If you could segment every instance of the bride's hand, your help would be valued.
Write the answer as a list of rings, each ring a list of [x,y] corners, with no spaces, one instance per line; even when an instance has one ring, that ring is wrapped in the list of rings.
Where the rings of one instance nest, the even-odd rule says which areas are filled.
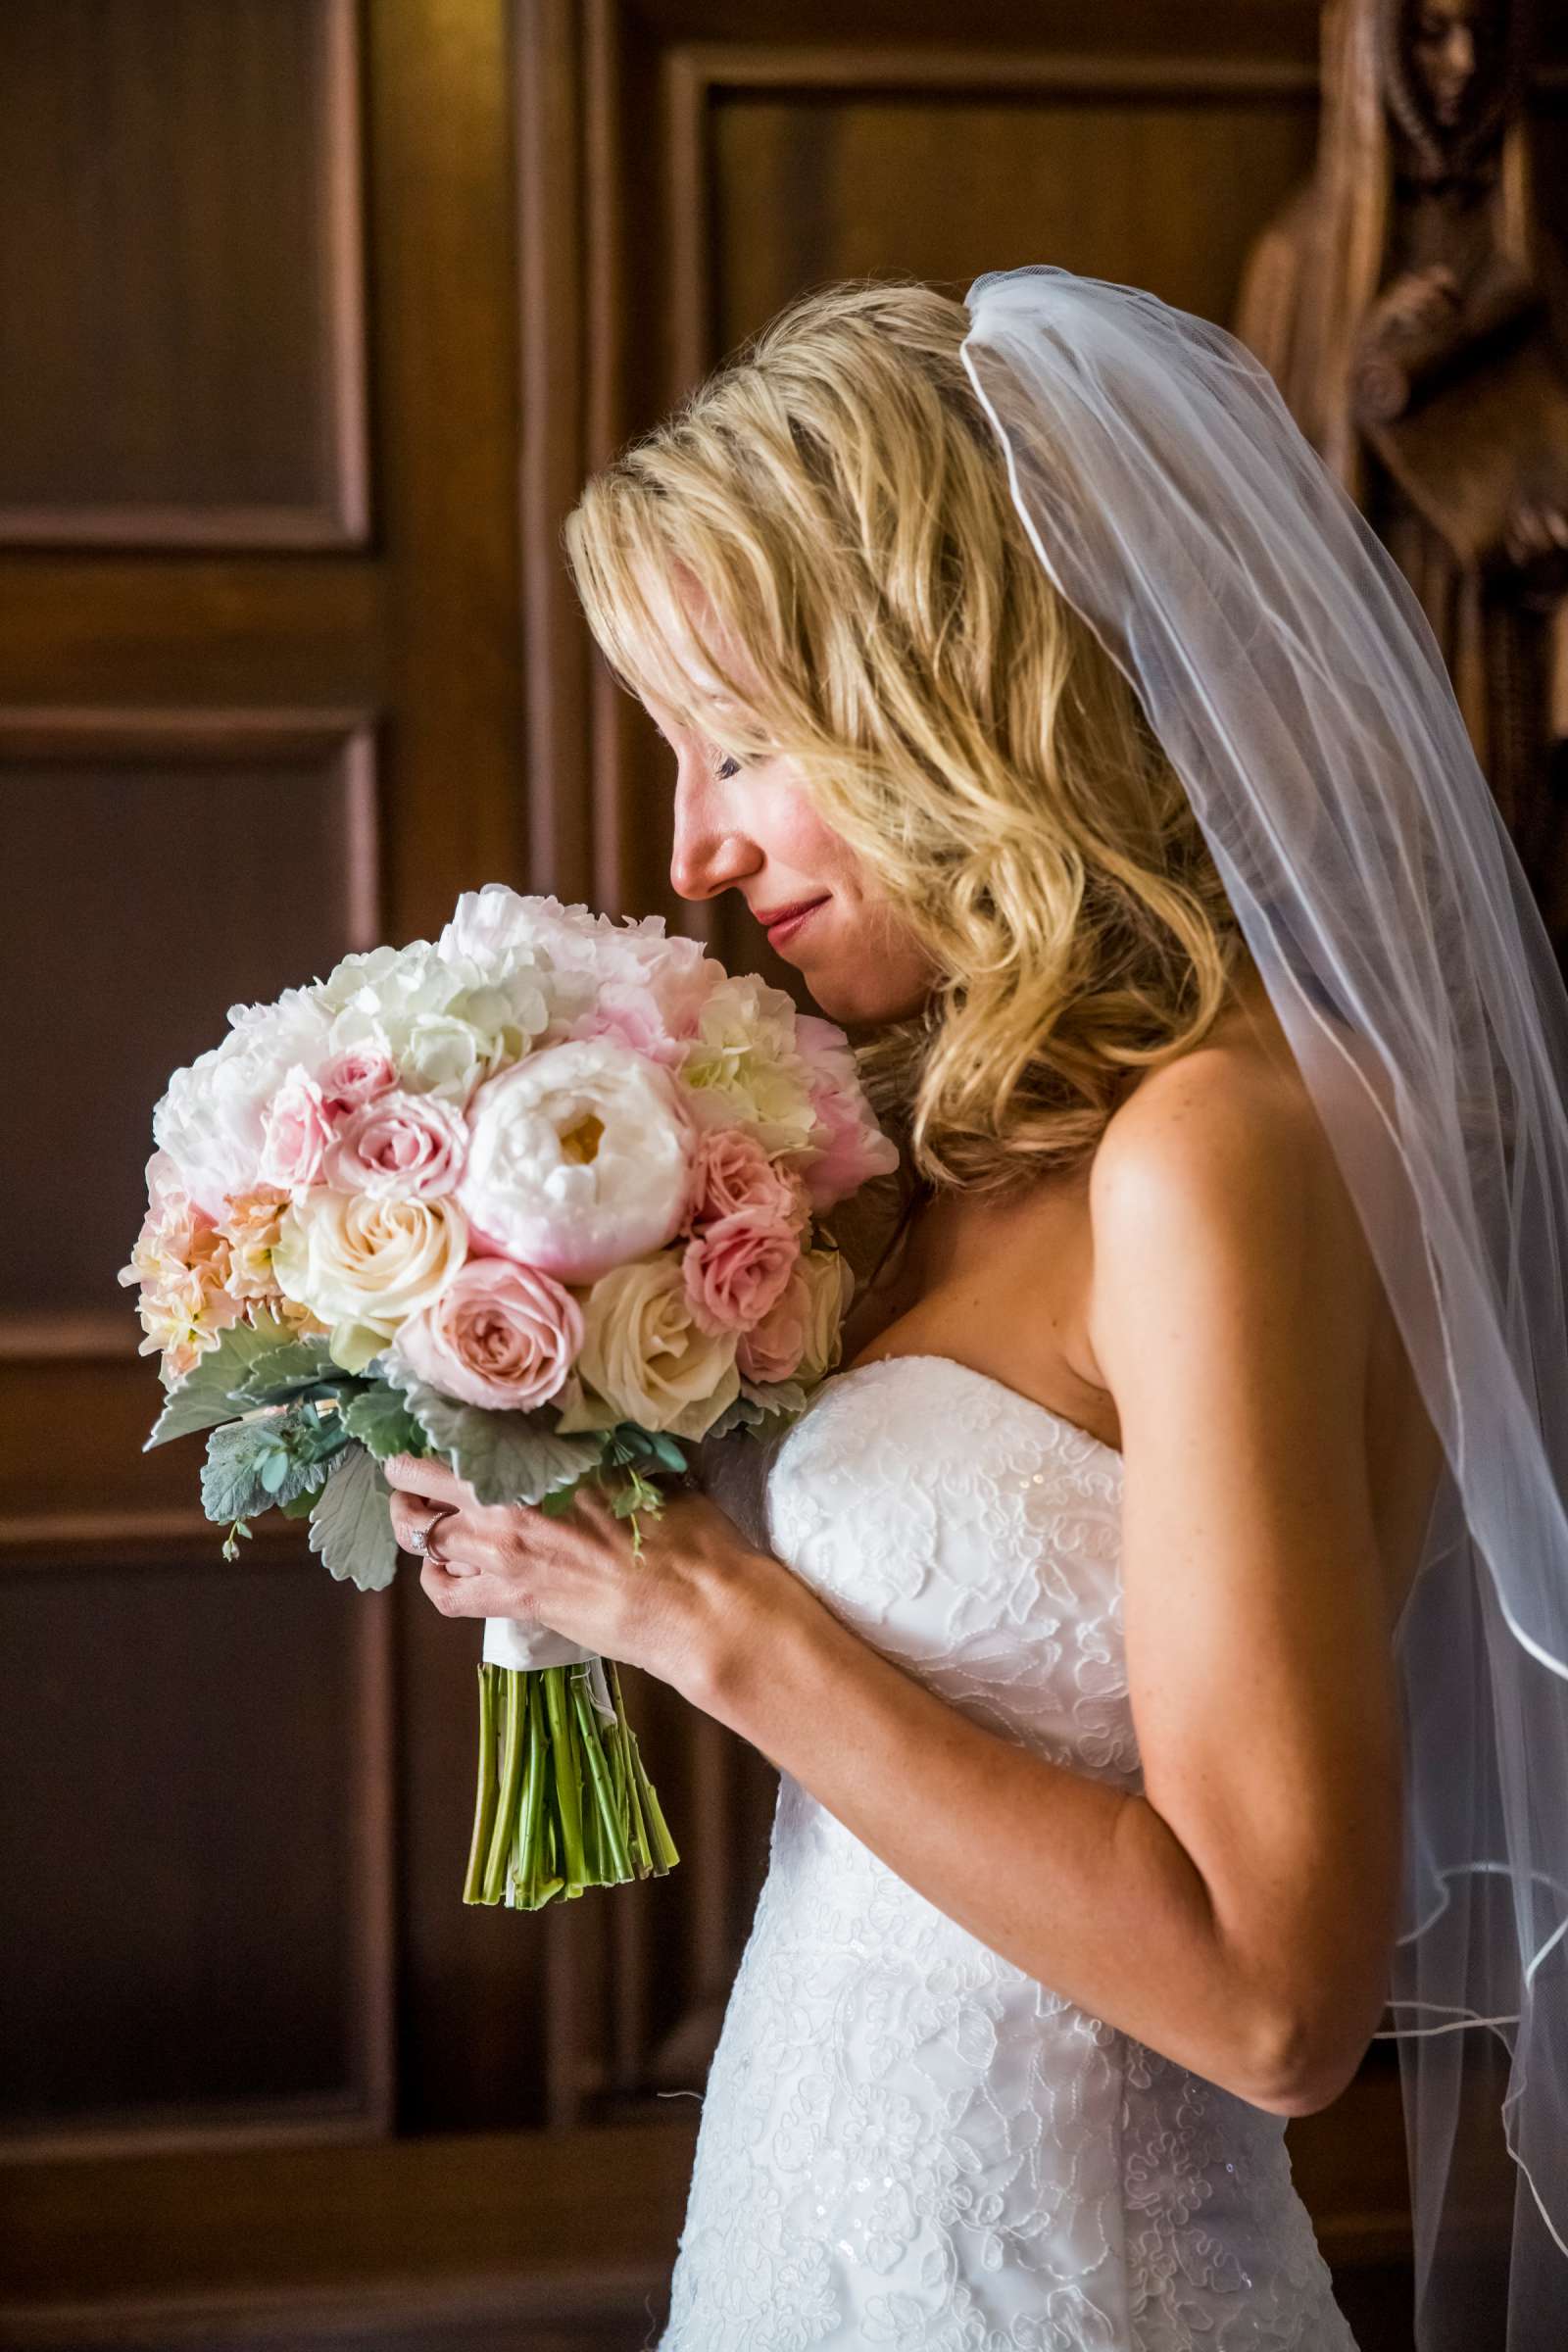
[[[420,1559],[420,1584],[434,1606],[446,1617],[514,1618],[550,1628],[589,1651],[642,1668],[701,1702],[721,1652],[768,1571],[787,1575],[769,1555],[752,1550],[727,1513],[696,1492],[665,1493],[661,1514],[641,1513],[642,1549],[635,1553],[630,1527],[592,1487],[579,1491],[570,1513],[558,1519],[527,1505],[481,1505],[471,1487],[439,1458],[393,1455],[380,1465],[391,1489],[394,1531],[403,1549],[420,1528],[431,1528],[439,1560]]]

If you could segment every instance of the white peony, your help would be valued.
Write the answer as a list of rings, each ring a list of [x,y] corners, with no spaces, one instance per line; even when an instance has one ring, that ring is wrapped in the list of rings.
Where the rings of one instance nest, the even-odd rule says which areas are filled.
[[[645,992],[670,1026],[684,1028],[700,1001],[724,979],[723,969],[697,941],[668,935],[662,915],[621,920],[548,896],[520,894],[501,883],[464,894],[438,944],[443,955],[466,958],[496,975],[506,974],[519,962],[536,964],[553,1008],[549,1042],[561,1042],[597,1015],[608,1001]]]
[[[614,1039],[599,1038],[549,1048],[488,1080],[470,1103],[468,1158],[456,1195],[481,1247],[570,1282],[591,1281],[612,1267],[660,1248],[673,1237],[684,1215],[696,1139],[675,1084],[662,1068]]]
[[[168,1155],[190,1199],[212,1218],[220,1215],[225,1195],[252,1190],[257,1183],[266,1138],[266,1115],[272,1098],[297,1063],[312,1069],[326,1052],[330,1019],[317,990],[286,989],[274,1004],[233,1005],[229,1010],[230,1032],[220,1045],[173,1073],[153,1113],[155,1142]]]

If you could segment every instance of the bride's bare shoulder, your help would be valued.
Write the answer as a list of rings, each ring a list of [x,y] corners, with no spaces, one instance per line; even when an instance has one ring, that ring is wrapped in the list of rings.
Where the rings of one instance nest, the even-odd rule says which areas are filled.
[[[1279,1021],[1265,998],[1231,1006],[1199,1045],[1142,1076],[1108,1120],[1089,1169],[1086,1201],[1093,1255],[1097,1262],[1113,1232],[1152,1227],[1153,1239],[1167,1216],[1194,1214],[1219,1228],[1268,1202],[1274,1231],[1296,1251],[1321,1256],[1361,1292],[1369,1330],[1380,1295],[1364,1233],[1316,1107]],[[1091,1351],[1096,1314],[1094,1275],[1088,1312]]]
[[[1273,1123],[1318,1125],[1312,1101],[1280,1019],[1260,983],[1254,982],[1236,997],[1195,1046],[1142,1074],[1128,1090],[1105,1125],[1091,1167],[1091,1179],[1151,1149],[1161,1136],[1204,1118],[1256,1115]]]

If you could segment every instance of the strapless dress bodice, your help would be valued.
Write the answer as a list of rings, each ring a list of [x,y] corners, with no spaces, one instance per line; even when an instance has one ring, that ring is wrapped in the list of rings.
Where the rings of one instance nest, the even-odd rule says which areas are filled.
[[[1355,2352],[1288,2164],[1283,2120],[1189,2072],[1024,1975],[906,1885],[787,1773],[781,1776],[765,1880],[710,2071],[662,2352],[803,2352],[873,2345],[923,2352]],[[945,1356],[897,1354],[829,1377],[800,1419],[773,1440],[740,1433],[698,1450],[702,1482],[749,1536],[787,1564],[853,1630],[996,1735],[1129,1789],[1143,1785],[1121,1630],[1121,1458],[1114,1448],[989,1376]]]

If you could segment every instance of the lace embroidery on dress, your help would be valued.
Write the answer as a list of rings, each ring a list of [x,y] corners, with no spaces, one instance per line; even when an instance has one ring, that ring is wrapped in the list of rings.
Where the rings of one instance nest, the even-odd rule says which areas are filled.
[[[919,2352],[1356,2352],[1290,2171],[1283,2121],[1177,2066],[1024,1976],[905,1884],[787,1774],[781,1776],[765,1879],[710,2072],[662,2352],[806,2352],[861,2345]],[[893,1355],[834,1376],[781,1439],[731,1438],[701,1450],[708,1491],[851,1626],[978,1723],[1073,1768],[1137,1788],[1142,1779],[1126,1683],[1120,1590],[1120,1458],[1113,1449],[989,1377],[944,1356]]]

